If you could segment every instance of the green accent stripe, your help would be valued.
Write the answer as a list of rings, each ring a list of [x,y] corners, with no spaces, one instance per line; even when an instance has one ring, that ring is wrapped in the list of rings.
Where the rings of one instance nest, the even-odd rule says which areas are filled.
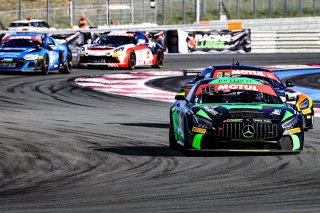
[[[292,113],[287,110],[286,110],[285,114],[281,122],[284,121],[293,115]]]
[[[256,80],[252,79],[250,79],[242,77],[233,78],[231,77],[221,77],[223,78],[218,78],[213,80],[208,83],[211,84],[250,84],[261,85],[262,83]]]
[[[212,120],[201,108],[196,114],[207,119],[211,121]]]
[[[201,148],[200,149],[201,140],[204,134],[196,134],[194,137],[192,145],[194,148],[200,150]]]
[[[296,135],[290,135],[292,139],[293,145],[293,149],[291,150],[298,150],[300,147],[300,140],[298,136]]]
[[[227,151],[234,152],[270,152],[270,150],[229,150]]]

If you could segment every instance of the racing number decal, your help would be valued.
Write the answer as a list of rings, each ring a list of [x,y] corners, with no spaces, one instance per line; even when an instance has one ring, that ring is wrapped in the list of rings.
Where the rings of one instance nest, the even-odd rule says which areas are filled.
[[[153,56],[151,50],[145,46],[142,47],[142,48],[135,51],[136,55],[136,59],[137,61],[136,60],[137,65],[150,65],[152,64]]]

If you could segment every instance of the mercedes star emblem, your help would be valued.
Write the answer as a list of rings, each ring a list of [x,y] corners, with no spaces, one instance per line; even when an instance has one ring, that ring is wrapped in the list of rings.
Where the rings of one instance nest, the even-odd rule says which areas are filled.
[[[255,130],[253,126],[249,125],[245,125],[242,130],[242,133],[245,138],[252,138],[254,136]]]

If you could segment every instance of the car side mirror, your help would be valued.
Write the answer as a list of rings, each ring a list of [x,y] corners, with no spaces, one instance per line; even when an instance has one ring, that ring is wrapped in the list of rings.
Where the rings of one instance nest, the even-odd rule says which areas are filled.
[[[293,82],[289,80],[287,80],[286,83],[286,87],[294,87],[294,82]]]
[[[177,93],[175,97],[175,100],[186,100],[185,97],[185,93],[183,92],[179,92],[181,93]]]
[[[52,49],[56,46],[53,44],[48,44],[48,47]]]
[[[91,44],[92,42],[91,38],[90,40],[89,38],[86,42],[87,44]]]
[[[297,100],[297,98],[295,94],[286,94],[286,102],[292,102]]]
[[[145,40],[143,39],[139,39],[137,43],[137,45],[141,45],[145,44]]]

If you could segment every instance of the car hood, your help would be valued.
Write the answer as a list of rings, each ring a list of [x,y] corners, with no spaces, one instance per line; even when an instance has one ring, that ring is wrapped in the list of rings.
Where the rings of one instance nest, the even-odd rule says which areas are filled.
[[[0,48],[0,57],[3,58],[19,58],[25,56],[26,54],[38,51],[40,51],[35,48],[21,48],[18,47],[14,48]]]
[[[118,47],[125,46],[123,47],[130,45],[130,44],[125,45],[119,44],[110,44],[106,45],[94,44],[89,44],[88,46],[87,44],[87,49],[90,50],[112,50]],[[134,46],[133,43],[132,46]]]
[[[227,121],[232,122],[233,119],[238,120],[240,119],[248,121],[252,119],[260,119],[263,123],[263,120],[268,121],[274,123],[279,123],[285,120],[290,117],[296,113],[293,109],[282,104],[221,104],[217,105],[207,104],[197,104],[192,107],[193,114],[211,120],[215,122],[225,122]]]

